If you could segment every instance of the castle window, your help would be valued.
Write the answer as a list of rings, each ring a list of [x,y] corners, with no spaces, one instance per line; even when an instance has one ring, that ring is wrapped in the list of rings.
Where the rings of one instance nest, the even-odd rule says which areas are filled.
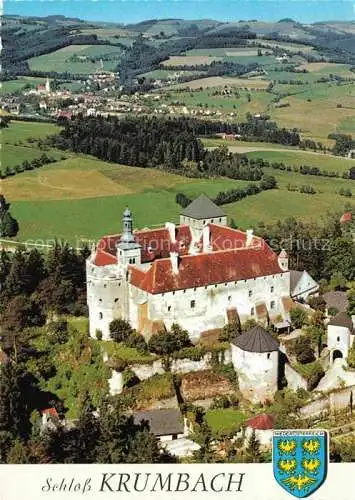
[[[101,311],[99,314],[99,318],[100,320],[103,319],[103,314]]]
[[[132,258],[132,264],[135,264],[135,258]]]
[[[214,219],[211,219],[211,223],[214,223]]]
[[[267,359],[270,359],[270,353],[267,353]]]
[[[271,301],[270,304],[270,309],[274,309],[275,307],[275,301]]]
[[[232,298],[232,296],[228,296],[228,301],[231,302]]]
[[[340,341],[340,337],[338,335],[337,339],[338,343]]]
[[[220,217],[219,222],[222,222],[222,219]]]
[[[229,283],[225,283],[225,286],[229,285],[227,284]]]
[[[274,291],[274,286],[271,286],[270,291],[272,294]]]
[[[102,301],[101,297],[99,300],[100,304]]]
[[[217,288],[217,284],[215,284],[215,288]]]
[[[116,303],[120,300],[117,298],[115,298],[114,301]]]
[[[252,290],[249,290],[248,295],[250,298],[252,295]]]
[[[169,305],[167,309],[168,309],[168,312],[172,311],[171,310],[171,306]]]
[[[194,287],[194,292],[196,292],[196,287]]]
[[[250,311],[250,315],[253,316],[255,315],[255,309],[253,306]]]
[[[208,287],[207,286],[203,287],[205,288],[206,291]]]
[[[184,288],[183,293],[186,293],[186,289],[185,290]]]
[[[104,288],[108,287],[106,286],[108,285],[104,284]]]
[[[175,291],[173,291],[172,294],[175,295]]]
[[[195,308],[196,302],[197,301],[193,300],[190,302],[190,307],[193,308]]]

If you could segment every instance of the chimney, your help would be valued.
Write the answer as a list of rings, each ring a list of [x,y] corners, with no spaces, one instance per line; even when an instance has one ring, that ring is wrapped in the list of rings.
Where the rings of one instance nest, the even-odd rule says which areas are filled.
[[[175,228],[175,224],[170,222],[166,222],[168,223],[165,223],[165,228],[168,230],[171,242],[174,243],[176,242]]]
[[[248,229],[246,232],[247,236],[246,241],[246,247],[249,247],[251,245],[253,237],[253,229]]]
[[[279,265],[283,271],[287,271],[288,270],[289,262],[288,255],[284,249],[282,249],[282,250],[278,256],[278,261]]]
[[[170,259],[172,267],[172,269],[174,274],[178,274],[179,273],[178,266],[178,260],[179,256],[177,252],[170,252]]]
[[[202,232],[203,248],[203,252],[205,253],[211,251],[210,240],[210,229],[209,225],[208,225],[204,227]]]

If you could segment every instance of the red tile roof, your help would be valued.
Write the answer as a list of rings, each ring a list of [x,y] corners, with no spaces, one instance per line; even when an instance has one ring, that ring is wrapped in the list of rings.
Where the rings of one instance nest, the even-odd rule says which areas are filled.
[[[153,262],[149,269],[145,271],[134,266],[130,266],[130,281],[132,285],[153,294],[162,293],[177,290],[248,279],[282,273],[276,254],[266,244],[261,248],[246,248],[238,250],[230,250],[194,255],[179,256],[178,271],[177,275],[173,272],[170,258],[157,260]]]
[[[268,430],[273,429],[274,422],[274,418],[271,416],[266,414],[262,414],[254,417],[247,421],[247,426],[257,430]]]
[[[348,212],[344,213],[340,219],[340,222],[343,223],[349,222],[352,221],[352,212]]]
[[[175,290],[191,288],[247,279],[276,274],[283,272],[279,265],[277,256],[266,243],[263,239],[253,236],[247,248],[247,234],[239,230],[235,230],[225,226],[209,224],[211,252],[192,255],[188,253],[192,238],[189,226],[184,225],[175,227],[175,243],[171,240],[169,231],[165,228],[135,232],[136,241],[142,246],[142,263],[152,263],[148,269],[143,269],[136,266],[130,266],[130,281],[134,286],[153,294],[162,293]],[[116,247],[121,235],[104,236],[99,242],[94,262],[98,267],[116,263]],[[178,252],[178,274],[173,272],[170,256],[170,252]],[[202,253],[202,238],[198,245]]]
[[[42,410],[41,413],[44,414],[49,415],[53,417],[58,418],[58,415],[57,410],[53,407]]]
[[[96,252],[95,258],[93,263],[97,266],[104,266],[108,265],[117,264],[117,258],[113,255],[100,249],[99,248]]]
[[[142,263],[154,261],[156,259],[169,257],[171,251],[175,251],[182,255],[187,254],[192,239],[189,226],[185,225],[181,226],[177,226],[175,230],[175,243],[171,242],[169,230],[165,228],[133,232],[137,242],[141,245],[142,249],[141,259]],[[117,235],[107,236],[101,239],[98,245],[98,248],[114,255],[116,254],[116,248],[117,244],[120,240],[120,234]]]

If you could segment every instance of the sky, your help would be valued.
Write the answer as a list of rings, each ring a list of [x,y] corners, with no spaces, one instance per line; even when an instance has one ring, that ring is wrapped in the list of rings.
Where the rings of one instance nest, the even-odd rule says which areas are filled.
[[[124,23],[129,23],[158,18],[211,19],[226,21],[248,20],[255,19],[269,21],[275,21],[287,17],[303,23],[332,20],[355,20],[355,0],[3,0],[4,14],[15,14],[29,16],[63,15],[93,21],[100,21]]]

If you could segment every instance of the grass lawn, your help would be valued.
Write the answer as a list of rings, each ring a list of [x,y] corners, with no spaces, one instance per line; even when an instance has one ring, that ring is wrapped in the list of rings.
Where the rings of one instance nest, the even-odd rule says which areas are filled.
[[[279,103],[289,103],[290,107],[278,108],[274,106],[270,108],[271,117],[276,120],[280,127],[293,128],[297,128],[301,130],[302,136],[316,139],[326,143],[328,135],[337,130],[337,126],[349,118],[352,119],[355,112],[355,85],[351,84],[342,85],[338,85],[331,83],[323,83],[325,84],[309,85],[305,87],[305,91],[292,96],[285,97]]]
[[[38,139],[57,132],[60,128],[54,124],[50,123],[12,121],[8,127],[1,130],[1,171],[8,166],[12,167],[21,163],[26,160],[30,161],[41,156],[44,152],[49,156],[53,156],[59,158],[66,153],[52,150],[48,151],[43,151],[27,141],[28,138]]]
[[[29,77],[19,77],[18,79],[1,82],[1,92],[4,94],[9,94],[23,89],[26,85],[30,85],[31,88],[35,88],[36,85],[45,83],[45,78]]]
[[[155,361],[156,357],[148,353],[144,354],[139,352],[137,349],[128,347],[123,344],[110,341],[100,341],[100,344],[105,352],[111,357],[130,363],[149,363]]]
[[[256,158],[260,157],[271,162],[283,162],[287,165],[307,165],[317,167],[322,170],[335,171],[341,173],[348,171],[353,166],[355,166],[355,160],[351,160],[346,158],[334,157],[329,155],[319,154],[315,154],[311,152],[305,152],[300,150],[286,151],[266,151],[258,151],[246,153],[249,158]],[[274,175],[280,175],[277,170]],[[275,148],[279,146],[278,145],[274,145]],[[301,177],[306,178],[306,175]]]
[[[231,408],[225,409],[208,410],[206,414],[206,419],[208,424],[212,429],[212,430],[215,435],[228,434],[239,430],[241,424],[245,422],[248,417],[244,412]]]
[[[312,220],[316,222],[329,211],[334,211],[334,209],[343,209],[350,199],[337,195],[330,196],[329,192],[313,195],[304,194],[297,192],[289,192],[283,188],[277,190],[265,191],[255,196],[251,196],[240,201],[231,204],[225,205],[224,209],[229,217],[234,219],[239,226],[244,229],[253,227],[260,222],[269,223],[279,220],[283,220],[289,217],[294,217],[308,221]],[[304,184],[308,184],[313,185],[311,181],[305,180]]]

